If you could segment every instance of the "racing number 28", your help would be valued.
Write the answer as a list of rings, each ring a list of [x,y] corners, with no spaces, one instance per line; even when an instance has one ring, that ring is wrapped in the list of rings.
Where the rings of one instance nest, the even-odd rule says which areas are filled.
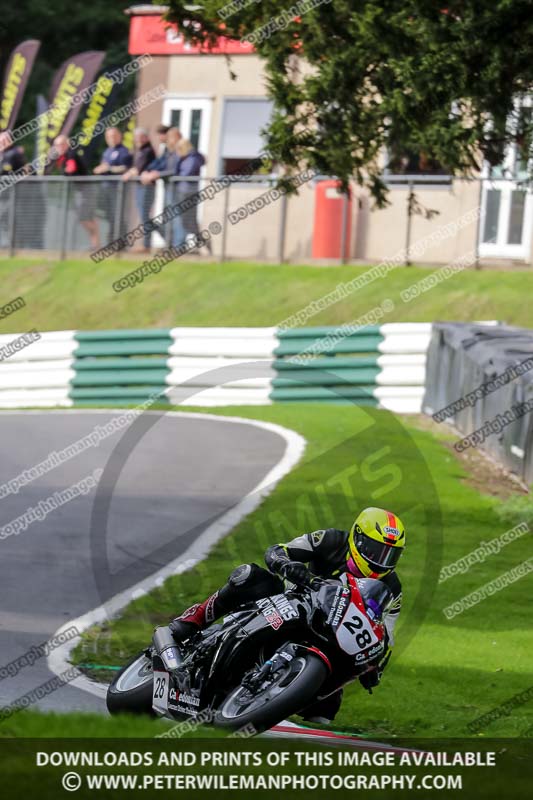
[[[158,677],[156,681],[154,689],[154,698],[158,699],[162,699],[164,697],[164,693],[166,684],[165,678]]]
[[[351,635],[353,635],[364,626],[362,618],[357,614],[352,614],[351,619],[343,622],[343,627],[345,627]],[[363,649],[363,648],[371,643],[372,637],[368,630],[364,630],[355,636],[355,640],[359,648]]]

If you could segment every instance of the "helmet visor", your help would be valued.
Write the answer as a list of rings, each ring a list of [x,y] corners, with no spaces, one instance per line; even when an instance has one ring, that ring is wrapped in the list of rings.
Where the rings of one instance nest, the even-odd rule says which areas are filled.
[[[371,566],[375,567],[377,571],[384,570],[392,570],[396,565],[401,555],[403,548],[388,545],[377,541],[365,535],[360,535],[356,540],[356,545],[360,554]]]

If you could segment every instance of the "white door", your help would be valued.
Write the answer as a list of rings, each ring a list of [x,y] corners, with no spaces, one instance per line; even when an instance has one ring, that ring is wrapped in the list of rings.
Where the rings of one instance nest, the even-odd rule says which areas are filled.
[[[207,158],[209,139],[211,116],[212,100],[205,98],[198,98],[171,96],[164,99],[162,124],[179,128],[184,138],[189,139],[195,148]]]
[[[165,99],[163,106],[162,124],[179,128],[184,138],[189,139],[195,148],[207,159],[211,119],[212,99],[191,97],[170,96]],[[156,186],[155,207],[155,214],[162,213],[164,206],[164,187],[162,181],[158,181]],[[165,244],[163,238],[157,233],[153,233],[152,240],[155,245],[161,247]],[[205,175],[208,167],[204,166],[201,171],[201,176]],[[201,220],[202,203],[198,208],[198,216]]]
[[[530,165],[530,143],[525,143],[521,148],[516,143],[508,148],[504,162],[490,171],[486,170],[486,177],[483,184],[479,252],[482,257],[495,257],[525,260],[530,259],[533,210],[532,193],[528,184],[528,177]],[[514,126],[518,130],[531,123],[532,114],[531,97],[517,103]]]

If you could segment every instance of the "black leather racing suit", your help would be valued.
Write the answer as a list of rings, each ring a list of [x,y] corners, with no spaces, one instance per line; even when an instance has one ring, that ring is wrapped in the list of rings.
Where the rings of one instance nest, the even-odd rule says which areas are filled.
[[[174,621],[194,620],[196,624],[209,624],[222,615],[235,611],[243,604],[283,592],[286,586],[278,575],[283,573],[284,565],[291,561],[298,561],[308,565],[311,574],[324,578],[336,578],[346,571],[349,532],[338,529],[330,528],[301,535],[286,543],[273,545],[264,553],[268,571],[256,564],[245,564],[238,567],[232,572],[226,584],[200,605],[194,606]],[[360,677],[361,684],[368,689],[378,684],[389,657],[394,640],[394,628],[400,612],[402,593],[400,580],[394,571],[381,578],[391,591],[394,599],[392,606],[384,621],[388,636],[388,648],[376,669]],[[305,718],[322,717],[332,720],[341,706],[342,693],[342,689],[316,702],[306,710]],[[174,623],[169,623],[172,631]],[[200,611],[202,619],[197,617]]]

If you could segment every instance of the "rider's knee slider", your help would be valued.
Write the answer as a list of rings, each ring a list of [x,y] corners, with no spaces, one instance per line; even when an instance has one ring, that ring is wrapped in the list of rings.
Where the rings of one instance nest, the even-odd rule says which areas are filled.
[[[234,587],[242,587],[249,583],[252,578],[254,571],[255,564],[244,564],[239,566],[234,570],[233,570],[228,579],[229,584]]]

